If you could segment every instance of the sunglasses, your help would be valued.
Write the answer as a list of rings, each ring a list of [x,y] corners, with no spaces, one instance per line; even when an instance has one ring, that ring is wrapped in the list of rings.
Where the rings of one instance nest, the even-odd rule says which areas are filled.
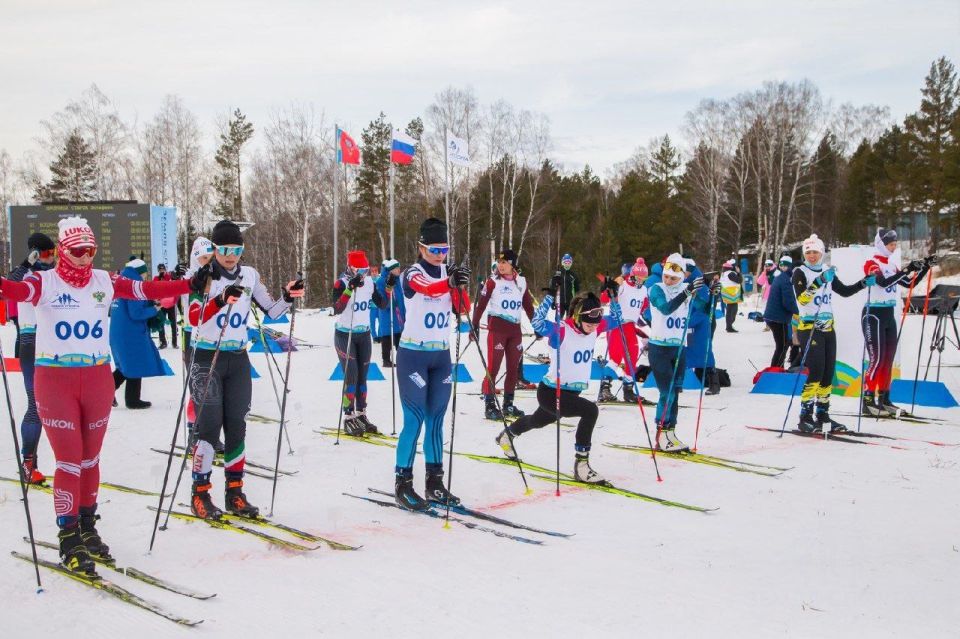
[[[435,255],[447,255],[449,251],[449,246],[429,246],[422,243],[419,243],[422,247],[426,249],[430,254]]]
[[[92,257],[96,255],[97,251],[97,247],[80,247],[76,248],[69,248],[68,251],[73,257],[77,258],[81,258],[85,256],[89,256]]]
[[[216,251],[219,255],[226,256],[241,256],[244,251],[244,246],[216,246]]]
[[[683,267],[677,264],[673,263],[666,263],[664,266],[665,269],[671,271],[678,273],[683,273]]]

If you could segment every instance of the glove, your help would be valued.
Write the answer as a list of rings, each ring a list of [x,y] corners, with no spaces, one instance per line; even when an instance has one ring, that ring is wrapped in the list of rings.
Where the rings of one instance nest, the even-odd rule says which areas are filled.
[[[864,287],[868,287],[876,285],[876,276],[874,273],[863,278],[862,282]]]
[[[374,337],[373,339],[374,343],[380,344],[382,340],[382,338],[378,337]]]
[[[541,289],[545,293],[556,296],[562,284],[562,275],[557,271],[551,279],[549,287]]]
[[[618,293],[619,289],[619,285],[617,281],[613,279],[608,276],[605,276],[603,281],[601,284],[601,292],[607,291],[611,298],[616,297]]]
[[[398,278],[394,273],[389,273],[386,279],[386,286],[389,288],[393,288],[396,284]]]
[[[692,281],[687,284],[686,290],[689,296],[693,294],[704,285],[703,277],[697,277]]]
[[[221,308],[227,305],[235,304],[242,295],[244,291],[243,287],[236,284],[230,284],[215,298],[217,306]]]
[[[29,254],[24,260],[23,265],[29,268],[33,268],[34,266],[39,260],[40,255],[38,250],[34,249]]]
[[[469,285],[471,272],[468,266],[462,265],[451,267],[448,277],[448,282],[451,288],[460,288]]]
[[[182,279],[185,275],[187,271],[187,266],[183,263],[178,263],[175,268],[172,274],[172,278],[176,280]]]
[[[912,260],[908,265],[906,270],[908,273],[921,271],[924,268],[925,264],[923,260]]]
[[[718,281],[714,281],[710,286],[710,293],[715,297],[720,296],[721,292],[721,283]]]
[[[362,286],[364,282],[364,274],[358,273],[349,280],[347,285],[348,289],[352,291]]]
[[[835,277],[836,269],[832,267],[828,269],[821,275],[826,283],[832,282]]]
[[[201,295],[205,292],[207,281],[211,276],[212,267],[208,264],[198,269],[192,277],[190,281],[191,290]]]
[[[290,282],[284,287],[282,292],[283,298],[287,303],[293,303],[295,298],[301,298],[304,296],[305,288],[303,279],[301,278]]]

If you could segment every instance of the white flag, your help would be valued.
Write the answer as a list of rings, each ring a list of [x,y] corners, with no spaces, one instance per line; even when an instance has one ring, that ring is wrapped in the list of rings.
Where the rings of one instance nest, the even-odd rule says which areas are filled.
[[[466,167],[470,167],[470,162],[468,144],[466,140],[455,136],[448,132],[447,135],[447,156],[450,164]]]

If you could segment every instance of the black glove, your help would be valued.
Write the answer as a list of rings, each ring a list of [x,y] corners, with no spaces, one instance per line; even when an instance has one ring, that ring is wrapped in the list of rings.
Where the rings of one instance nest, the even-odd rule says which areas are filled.
[[[551,295],[557,295],[560,288],[562,284],[562,275],[557,271],[551,279],[549,288],[541,289],[545,292]]]
[[[471,272],[469,268],[465,265],[459,265],[451,268],[448,272],[448,282],[451,288],[459,288],[469,285]]]
[[[211,276],[212,267],[208,264],[201,267],[195,272],[190,281],[191,290],[201,295],[205,292],[207,281]]]
[[[925,264],[924,260],[912,260],[908,265],[906,269],[906,273],[919,272],[924,268]]]
[[[348,289],[352,291],[363,286],[365,276],[361,273],[358,273],[349,280],[347,285]]]
[[[715,280],[710,286],[710,293],[715,297],[720,296],[721,292],[721,285],[719,280]]]
[[[305,287],[303,278],[299,278],[286,287],[282,289],[282,295],[285,302],[292,304],[296,296],[291,295],[291,291],[302,291]]]
[[[389,273],[386,279],[386,286],[390,288],[394,287],[397,281],[398,277],[393,273]]]
[[[686,289],[688,294],[692,295],[705,284],[702,277],[697,277],[692,281],[688,283]]]
[[[236,303],[245,290],[237,284],[229,284],[215,299],[217,306],[221,308],[226,305]]]
[[[186,264],[182,263],[178,263],[173,271],[172,275],[172,279],[177,280],[182,279],[187,272],[187,268]]]
[[[612,297],[616,297],[618,293],[619,289],[619,284],[613,279],[608,276],[604,276],[604,279],[601,284],[601,292],[606,291]]]

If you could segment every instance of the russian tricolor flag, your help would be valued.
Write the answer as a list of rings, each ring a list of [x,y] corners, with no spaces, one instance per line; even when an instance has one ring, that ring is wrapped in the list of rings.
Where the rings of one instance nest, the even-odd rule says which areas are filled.
[[[392,136],[391,153],[391,162],[401,165],[406,165],[412,162],[415,152],[416,140],[409,136],[399,131],[394,131]]]

